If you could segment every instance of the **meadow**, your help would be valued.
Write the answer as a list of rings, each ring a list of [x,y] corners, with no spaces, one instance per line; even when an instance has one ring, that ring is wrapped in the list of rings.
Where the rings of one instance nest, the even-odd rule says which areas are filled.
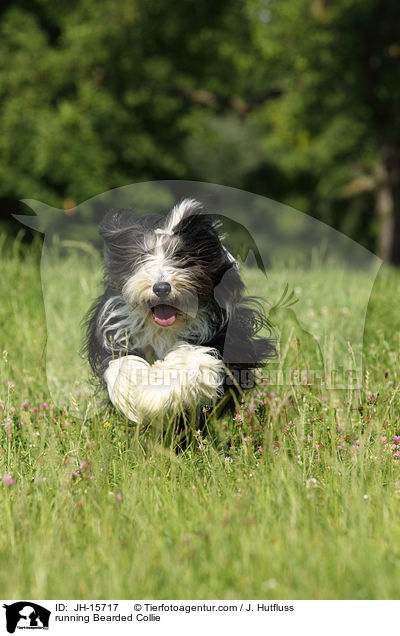
[[[326,389],[314,382],[275,386],[264,380],[237,403],[237,413],[219,419],[210,414],[205,432],[193,430],[190,443],[183,451],[151,431],[140,431],[106,405],[92,416],[76,404],[59,405],[51,398],[46,370],[46,320],[39,266],[40,244],[28,245],[18,240],[9,245],[4,236],[1,244],[0,357],[0,596],[5,599],[142,599],[397,599],[400,561],[400,420],[399,397],[400,272],[386,267],[380,270],[369,302],[364,335],[362,389]],[[313,296],[312,316],[325,315],[333,337],[341,335],[342,322],[324,307],[324,292],[338,272],[322,271],[307,282]],[[74,308],[83,294],[76,294],[75,273],[87,280],[84,261],[80,256],[63,277],[54,274],[52,288],[61,290],[66,304]],[[268,296],[273,286],[280,287],[279,274],[268,282],[253,271],[245,273],[252,293]],[[68,325],[65,320],[58,372],[70,378]]]

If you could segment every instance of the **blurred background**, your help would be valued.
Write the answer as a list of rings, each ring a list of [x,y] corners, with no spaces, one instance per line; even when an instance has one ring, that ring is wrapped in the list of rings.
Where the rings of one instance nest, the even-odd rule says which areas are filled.
[[[282,202],[326,222],[392,263],[400,265],[400,3],[396,0],[185,0],[178,2],[164,0],[72,0],[16,0],[1,3],[0,18],[0,226],[12,237],[21,227],[10,214],[31,212],[18,200],[29,197],[73,213],[74,206],[99,193],[128,184],[154,180],[196,180],[236,187]]]

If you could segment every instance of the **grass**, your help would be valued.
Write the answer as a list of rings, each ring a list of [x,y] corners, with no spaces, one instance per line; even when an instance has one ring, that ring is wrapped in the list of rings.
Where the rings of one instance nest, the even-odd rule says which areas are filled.
[[[2,293],[0,309],[0,391],[0,476],[9,475],[0,485],[0,597],[5,598],[94,598],[232,599],[243,598],[296,599],[397,599],[400,558],[400,468],[396,435],[400,435],[399,312],[400,273],[387,268],[379,273],[368,308],[364,344],[363,389],[353,392],[325,390],[317,385],[270,386],[265,383],[249,393],[236,418],[210,419],[204,436],[194,433],[192,444],[182,453],[159,441],[157,434],[143,434],[108,407],[98,409],[93,419],[76,403],[61,404],[51,399],[45,367],[56,358],[45,361],[46,325],[39,268],[39,246],[25,247],[18,240],[14,246],[2,246]],[[75,292],[78,283],[90,301],[96,284],[94,272],[81,256],[62,270],[53,270],[52,296],[61,288],[66,307],[78,305],[83,295]],[[301,278],[314,295],[309,318],[318,321],[325,316],[336,339],[342,337],[341,309],[325,311],[324,289],[329,285],[329,271],[319,272],[307,281],[304,271]],[[272,274],[268,284],[253,272],[247,272],[250,290],[269,297],[283,288],[282,274]],[[69,367],[69,321],[58,320],[66,335],[59,343],[59,364],[50,365],[50,374],[64,368],[67,383],[73,376]]]

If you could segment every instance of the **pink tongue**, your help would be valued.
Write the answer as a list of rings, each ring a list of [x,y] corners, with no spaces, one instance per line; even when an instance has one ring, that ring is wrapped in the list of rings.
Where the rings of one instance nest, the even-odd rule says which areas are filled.
[[[153,313],[155,322],[161,326],[166,327],[171,325],[175,322],[176,316],[176,309],[168,305],[161,304],[154,307]]]

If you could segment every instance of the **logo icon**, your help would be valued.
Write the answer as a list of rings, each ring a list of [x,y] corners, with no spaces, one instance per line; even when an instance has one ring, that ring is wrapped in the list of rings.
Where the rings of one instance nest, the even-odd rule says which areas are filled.
[[[6,611],[6,627],[8,632],[12,634],[15,632],[16,628],[21,629],[48,629],[49,620],[51,612],[45,608],[37,604],[30,601],[20,601],[9,605],[5,604],[3,606]]]

